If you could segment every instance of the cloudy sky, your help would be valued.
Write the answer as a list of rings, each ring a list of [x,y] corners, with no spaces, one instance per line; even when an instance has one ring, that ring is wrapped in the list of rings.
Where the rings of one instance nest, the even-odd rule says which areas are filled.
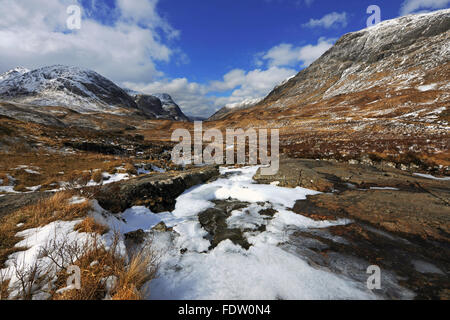
[[[329,48],[343,34],[365,28],[368,15],[366,11],[369,5],[377,4],[381,9],[381,19],[385,20],[412,13],[450,7],[450,0],[349,0],[343,1],[327,0],[77,0],[0,0],[0,73],[20,65],[31,69],[54,64],[74,65],[95,70],[120,85],[147,93],[168,92],[178,102],[186,114],[207,117],[226,104],[267,95],[274,86],[308,66]],[[81,30],[70,30],[67,26],[67,8],[71,5],[78,5],[82,10]]]

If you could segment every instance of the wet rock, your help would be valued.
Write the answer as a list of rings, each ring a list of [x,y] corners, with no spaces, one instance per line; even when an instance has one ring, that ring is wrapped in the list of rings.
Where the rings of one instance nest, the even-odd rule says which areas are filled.
[[[120,213],[133,206],[139,205],[149,207],[153,212],[157,213],[174,210],[177,197],[181,195],[186,189],[205,182],[218,176],[219,172],[218,167],[203,167],[189,170],[182,172],[176,172],[158,173],[134,178],[126,181],[122,181],[103,186],[96,197],[99,203],[103,208],[115,213]]]
[[[412,240],[407,240],[394,234],[375,229],[366,224],[357,222],[348,225],[332,227],[325,229],[298,231],[291,234],[289,244],[299,254],[307,258],[310,263],[325,267],[335,273],[343,274],[363,284],[367,279],[366,270],[369,265],[376,265],[380,267],[382,272],[382,289],[375,292],[385,298],[394,299],[414,298],[401,287],[414,292],[416,299],[439,299],[445,296],[446,292],[450,286],[448,275],[450,271],[450,250],[447,244],[418,239]],[[420,272],[415,265],[416,259],[425,261],[443,272],[434,274]]]
[[[344,191],[351,189],[368,189],[372,187],[384,187],[397,188],[403,190],[410,190],[423,191],[422,188],[439,191],[443,189],[447,190],[450,189],[450,182],[446,181],[434,180],[422,178],[394,168],[382,168],[359,164],[352,164],[318,160],[296,159],[282,159],[280,162],[280,168],[277,174],[265,176],[261,175],[259,170],[253,178],[259,183],[268,184],[276,181],[280,182],[279,187],[301,187],[322,192]]]
[[[0,217],[6,215],[15,211],[25,206],[34,204],[41,200],[49,197],[54,194],[51,192],[32,192],[34,193],[12,194],[7,194],[0,197]]]
[[[227,239],[231,240],[234,244],[239,245],[247,250],[250,246],[243,234],[242,230],[234,228],[229,228],[226,221],[228,217],[230,217],[232,211],[241,209],[246,207],[250,204],[238,201],[215,201],[216,207],[208,209],[199,214],[199,221],[203,228],[209,233],[211,244],[211,249],[215,248],[219,243]]]
[[[168,228],[164,222],[161,222],[159,223],[152,228],[152,230],[160,232],[165,232],[172,231],[172,228]]]
[[[431,239],[450,242],[450,207],[441,199],[429,193],[414,192],[391,190],[370,190],[364,191],[363,190],[348,191],[338,194],[322,194],[308,197],[308,201],[303,204],[300,200],[295,207],[295,212],[309,216],[317,214],[326,219],[337,217],[345,217],[367,222],[383,229],[412,237],[419,237],[423,239]]]
[[[140,229],[138,230],[124,234],[125,240],[126,241],[131,242],[136,245],[142,244],[145,240],[146,234],[142,229]]]
[[[334,212],[327,209],[328,208],[323,208],[318,206],[312,201],[308,198],[305,200],[297,201],[293,207],[292,211],[296,213],[310,218],[317,221],[332,220],[337,220],[337,216]]]
[[[258,212],[259,214],[265,216],[272,217],[278,212],[275,209],[271,208],[265,208],[267,209],[263,209]]]

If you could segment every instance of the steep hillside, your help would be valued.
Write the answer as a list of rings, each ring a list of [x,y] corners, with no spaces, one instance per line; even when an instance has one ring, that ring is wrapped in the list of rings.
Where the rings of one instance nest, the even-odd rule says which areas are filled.
[[[155,119],[161,119],[179,121],[190,121],[189,117],[184,114],[179,106],[175,103],[170,95],[166,94],[157,94],[149,95],[137,92],[129,89],[125,89],[132,97],[136,103],[139,110],[143,112],[147,115]]]
[[[167,111],[171,118],[177,121],[189,121],[189,118],[182,112],[180,108],[173,100],[171,96],[165,93],[156,93],[158,94],[153,94],[153,95],[161,100],[162,106],[165,111]]]
[[[236,111],[245,109],[250,108],[254,106],[258,103],[262,101],[262,99],[247,99],[239,103],[229,104],[220,109],[209,118],[208,117],[208,121],[213,121],[225,119],[226,117]]]
[[[449,117],[448,108],[450,101],[450,9],[425,14],[413,15],[383,22],[374,27],[344,35],[335,45],[309,67],[303,70],[284,84],[276,88],[259,104],[249,109],[239,110],[212,125],[219,127],[256,127],[281,128],[283,150],[292,156],[325,157],[348,157],[353,158],[370,154],[382,157],[432,158],[441,165],[449,166]]]

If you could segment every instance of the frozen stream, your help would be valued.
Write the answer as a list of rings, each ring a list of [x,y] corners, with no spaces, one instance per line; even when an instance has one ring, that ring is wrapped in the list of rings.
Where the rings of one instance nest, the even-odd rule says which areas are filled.
[[[293,207],[297,199],[301,200],[318,192],[301,188],[291,189],[268,185],[256,184],[252,179],[258,168],[250,167],[240,169],[221,169],[222,176],[216,181],[189,189],[177,199],[176,207],[173,212],[154,214],[144,207],[135,207],[124,212],[123,217],[127,222],[116,226],[123,232],[133,231],[139,228],[149,231],[154,225],[162,221],[176,232],[154,232],[154,245],[162,254],[158,279],[151,281],[149,299],[355,299],[374,299],[381,298],[367,289],[365,272],[368,264],[362,264],[358,282],[342,273],[337,273],[310,263],[306,257],[290,243],[294,231],[321,230],[331,226],[349,224],[350,220],[326,221],[318,221],[296,214],[288,209]],[[216,206],[212,201],[232,199],[248,203],[248,207],[233,211],[226,221],[229,227],[241,229],[251,248],[247,250],[229,240],[222,241],[213,249],[207,232],[199,222],[199,214],[207,209]],[[275,210],[275,214],[269,218],[262,216],[259,212],[270,207]]]

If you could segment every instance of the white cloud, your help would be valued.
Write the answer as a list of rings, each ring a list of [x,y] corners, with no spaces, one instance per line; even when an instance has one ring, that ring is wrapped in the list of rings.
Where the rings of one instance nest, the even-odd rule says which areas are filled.
[[[427,9],[439,9],[448,7],[450,4],[450,0],[406,0],[402,3],[400,11],[401,15],[406,15],[418,11],[416,10]]]
[[[73,0],[0,0],[0,73],[20,64],[30,69],[53,64],[66,64],[92,69],[120,84],[135,90],[147,93],[169,93],[187,114],[207,117],[219,108],[227,104],[239,102],[248,99],[264,97],[279,83],[297,73],[299,68],[308,66],[332,45],[333,39],[321,39],[315,44],[297,47],[290,44],[281,44],[261,54],[259,68],[252,70],[234,69],[228,72],[219,80],[204,84],[191,82],[186,78],[164,79],[164,74],[157,69],[156,62],[186,63],[189,59],[180,49],[170,47],[163,39],[176,38],[180,33],[159,15],[156,8],[159,0],[117,0],[117,7],[113,10],[95,0],[91,1],[88,7],[83,8],[84,12],[81,29],[74,32],[67,30],[66,23],[68,16],[66,12],[67,7],[78,2]],[[93,19],[94,14],[109,18],[106,24]]]
[[[297,66],[300,62],[302,67],[307,67],[324,53],[330,48],[331,48],[335,40],[333,39],[320,38],[316,45],[308,45],[299,47],[295,47],[291,44],[284,43],[276,46],[272,48],[266,53],[261,58],[265,60],[268,60],[269,66]]]
[[[307,23],[303,25],[303,26],[311,28],[320,27],[326,28],[337,27],[337,26],[346,27],[348,23],[347,18],[347,13],[345,12],[340,13],[336,12],[332,12],[324,16],[320,19],[312,19]]]
[[[170,94],[178,104],[182,107],[183,111],[189,115],[208,117],[220,108],[228,104],[240,102],[244,100],[258,98],[266,96],[273,88],[287,78],[294,75],[298,72],[293,69],[274,67],[265,70],[257,69],[247,72],[240,69],[235,69],[224,75],[222,81],[212,81],[208,86],[193,82],[189,82],[187,78],[179,78],[171,80],[165,80],[148,83],[139,83],[125,82],[124,86],[131,89],[148,94],[160,93],[164,92]],[[229,90],[233,90],[231,94],[227,96],[218,96],[218,92],[224,92]]]
[[[151,83],[139,83],[125,82],[123,86],[146,94],[165,93],[170,94],[174,100],[182,109],[187,115],[201,116],[208,117],[214,112],[215,108],[213,107],[214,103],[213,97],[207,97],[208,90],[206,86],[194,82],[190,82],[185,78],[176,78],[178,79],[169,80],[165,79],[160,81],[156,81]]]
[[[150,81],[162,75],[157,69],[155,65],[157,61],[169,62],[175,51],[161,41],[162,35],[172,38],[177,36],[178,32],[171,27],[156,11],[157,0],[118,0],[116,11],[110,13],[117,19],[107,26],[91,18],[86,13],[83,17],[81,29],[71,33],[66,27],[66,21],[68,17],[66,10],[69,5],[74,4],[74,0],[0,0],[0,71],[5,71],[16,65],[23,65],[31,69],[45,65],[58,64],[76,65],[82,67],[92,69],[116,81]]]
[[[209,89],[215,91],[221,88],[226,88],[235,85],[234,89],[230,96],[216,98],[214,105],[220,107],[232,103],[240,102],[247,99],[252,99],[264,97],[277,85],[289,77],[295,75],[298,71],[293,69],[276,67],[274,66],[266,70],[257,69],[247,72],[238,69],[230,71],[223,77],[223,81],[219,82],[217,81],[212,83]]]

